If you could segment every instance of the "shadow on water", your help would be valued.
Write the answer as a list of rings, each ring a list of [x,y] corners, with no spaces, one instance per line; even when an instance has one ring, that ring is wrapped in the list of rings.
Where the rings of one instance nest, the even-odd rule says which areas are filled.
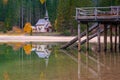
[[[78,52],[77,49],[63,50],[59,50],[61,43],[18,43],[1,43],[0,46],[0,80],[43,80],[109,80],[107,79],[114,80],[119,80],[120,76],[120,53],[103,53],[105,52],[97,53],[92,51],[88,52]]]

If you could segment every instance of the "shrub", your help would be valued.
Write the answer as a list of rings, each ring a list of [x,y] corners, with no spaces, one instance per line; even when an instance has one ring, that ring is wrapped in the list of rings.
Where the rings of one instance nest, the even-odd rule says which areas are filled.
[[[66,30],[62,32],[62,35],[69,36],[71,35],[70,31],[68,30]]]

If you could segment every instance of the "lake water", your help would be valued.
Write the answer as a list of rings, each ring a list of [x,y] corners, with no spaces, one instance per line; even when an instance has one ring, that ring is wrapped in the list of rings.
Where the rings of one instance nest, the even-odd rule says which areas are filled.
[[[18,43],[12,43],[8,42],[10,43],[0,43],[0,80],[120,80],[120,53],[97,53],[93,51],[87,52],[83,52],[79,53],[78,54],[77,49],[74,48],[66,50],[60,50],[61,43]]]

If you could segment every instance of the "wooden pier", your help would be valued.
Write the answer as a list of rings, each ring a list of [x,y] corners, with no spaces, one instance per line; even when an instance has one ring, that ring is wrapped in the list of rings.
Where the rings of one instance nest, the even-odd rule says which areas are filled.
[[[63,46],[62,45],[62,49],[65,49],[74,43],[78,40],[78,50],[81,50],[81,44],[83,44],[83,42],[87,42],[86,43],[87,50],[89,50],[89,40],[97,36],[98,38],[98,52],[102,51],[101,50],[100,36],[103,35],[100,33],[104,32],[104,51],[106,52],[108,48],[107,47],[107,36],[110,35],[110,50],[113,51],[113,47],[115,52],[119,50],[120,52],[120,6],[112,6],[108,7],[90,7],[76,8],[76,14],[75,19],[77,20],[78,24],[78,36],[74,39],[69,42]],[[83,33],[79,33],[81,32],[81,24],[86,24],[86,29]],[[89,35],[90,32],[94,30],[95,28],[96,29],[96,33],[95,31],[92,35]],[[86,40],[82,41],[81,40],[82,37],[85,36],[86,34]],[[115,37],[114,44],[113,43],[112,35],[113,36]],[[117,45],[117,35],[119,38],[119,42]],[[90,24],[93,23],[93,24],[90,28],[89,24]],[[109,35],[108,33],[109,30]]]
[[[120,6],[112,6],[110,7],[88,7],[80,8],[76,8],[76,20],[83,22],[89,22],[94,21],[97,22],[95,21],[100,22],[114,22],[112,23],[117,22],[119,22],[120,20]]]

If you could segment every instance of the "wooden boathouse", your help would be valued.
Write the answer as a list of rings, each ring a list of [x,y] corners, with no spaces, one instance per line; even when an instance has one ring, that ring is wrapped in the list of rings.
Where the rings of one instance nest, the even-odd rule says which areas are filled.
[[[98,47],[97,48],[99,53],[101,49],[100,37],[102,32],[104,32],[104,51],[107,51],[107,39],[108,33],[107,33],[109,29],[110,46],[110,50],[113,51],[113,46],[115,50],[116,53],[117,49],[120,51],[120,12],[120,6],[111,6],[109,7],[88,7],[76,8],[76,14],[75,19],[77,20],[78,24],[78,36],[69,42],[65,44],[65,45],[60,48],[65,49],[74,43],[78,40],[78,48],[79,52],[81,49],[81,45],[86,42],[87,51],[89,48],[89,40],[97,36]],[[85,24],[86,25],[86,29],[85,31],[81,33],[81,24]],[[96,29],[96,33],[95,31],[94,33],[90,35],[90,32],[94,30],[95,29]],[[81,38],[86,35],[86,39],[82,41]],[[114,44],[113,41],[113,35],[115,37]],[[103,25],[103,28],[101,28],[101,25]],[[114,32],[113,30],[114,27]],[[116,39],[118,38],[119,38],[119,39]],[[119,41],[118,41],[116,40],[119,40]]]

